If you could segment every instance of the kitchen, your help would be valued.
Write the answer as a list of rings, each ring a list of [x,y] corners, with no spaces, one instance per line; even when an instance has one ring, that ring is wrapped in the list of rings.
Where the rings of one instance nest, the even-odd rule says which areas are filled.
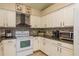
[[[66,3],[35,3],[37,4],[33,3],[24,3],[26,4],[20,3],[3,3],[1,4],[0,5],[0,55],[3,56],[72,56],[79,55],[78,51],[78,47],[79,48],[77,43],[78,39],[74,39],[77,38],[74,36],[76,36],[75,32],[76,28],[74,31],[74,20],[78,18],[78,16],[75,16],[79,11],[77,10],[79,5],[78,4]]]

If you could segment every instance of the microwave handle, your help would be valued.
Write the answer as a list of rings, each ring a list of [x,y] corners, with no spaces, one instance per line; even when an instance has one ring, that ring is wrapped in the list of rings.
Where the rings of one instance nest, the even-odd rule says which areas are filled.
[[[71,37],[71,31],[70,33],[70,39]]]

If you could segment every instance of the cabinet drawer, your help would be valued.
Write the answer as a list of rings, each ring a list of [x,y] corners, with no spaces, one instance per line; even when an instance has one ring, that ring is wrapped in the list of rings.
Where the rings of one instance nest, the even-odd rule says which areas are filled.
[[[75,47],[71,44],[69,44],[61,42],[62,46],[63,47],[73,50],[74,48]]]

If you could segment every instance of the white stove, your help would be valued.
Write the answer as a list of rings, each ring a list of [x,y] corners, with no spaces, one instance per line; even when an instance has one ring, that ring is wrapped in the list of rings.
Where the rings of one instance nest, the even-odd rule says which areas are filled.
[[[16,31],[15,36],[16,34],[16,40],[17,38],[16,42],[16,46],[17,44],[16,48],[17,50],[16,49],[17,53],[17,56],[25,56],[33,54],[32,42],[32,38],[33,37],[29,36],[29,31]]]

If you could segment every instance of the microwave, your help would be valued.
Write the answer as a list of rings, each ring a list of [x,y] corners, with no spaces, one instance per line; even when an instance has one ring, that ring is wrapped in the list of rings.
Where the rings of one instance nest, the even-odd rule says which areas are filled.
[[[71,40],[73,40],[73,32],[65,31],[60,31],[59,36],[60,39]]]

